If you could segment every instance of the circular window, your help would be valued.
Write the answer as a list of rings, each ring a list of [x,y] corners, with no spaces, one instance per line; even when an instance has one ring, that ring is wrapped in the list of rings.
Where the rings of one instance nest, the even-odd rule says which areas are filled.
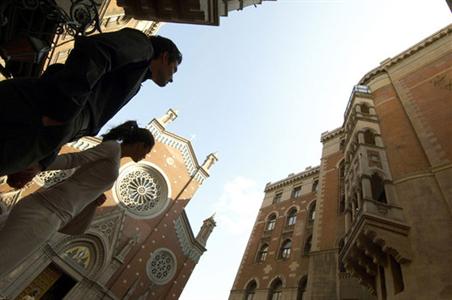
[[[168,186],[164,177],[160,172],[150,165],[142,163],[137,164],[131,164],[123,168],[113,188],[113,192],[114,198],[118,204],[130,214],[135,217],[142,218],[151,218],[163,212],[169,203],[168,194]]]
[[[165,284],[172,279],[176,271],[177,265],[175,255],[168,249],[160,248],[155,251],[148,260],[146,270],[147,268],[147,274],[151,281],[157,284],[161,285]]]

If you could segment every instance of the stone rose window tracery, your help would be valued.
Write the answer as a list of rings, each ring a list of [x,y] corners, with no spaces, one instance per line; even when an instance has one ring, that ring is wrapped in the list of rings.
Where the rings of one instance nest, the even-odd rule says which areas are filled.
[[[162,248],[158,249],[152,254],[147,263],[147,274],[151,281],[157,284],[161,285],[165,284],[170,281],[173,277],[175,273],[177,268],[177,264],[176,259],[173,253],[169,249]]]
[[[163,176],[158,170],[147,164],[140,163],[136,165],[131,165],[121,170],[119,177],[114,186],[114,197],[118,204],[130,214],[139,218],[151,218],[161,213],[166,207],[169,201],[168,196],[168,187]]]
[[[39,185],[43,187],[47,188],[56,184],[66,179],[72,175],[75,171],[77,169],[69,169],[65,170],[59,170],[45,171],[38,174],[34,179],[35,182]]]

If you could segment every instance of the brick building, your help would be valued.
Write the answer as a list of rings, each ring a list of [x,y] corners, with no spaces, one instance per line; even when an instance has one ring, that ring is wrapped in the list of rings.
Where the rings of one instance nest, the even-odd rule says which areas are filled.
[[[37,299],[178,299],[194,268],[204,252],[208,238],[216,224],[212,216],[206,219],[195,237],[184,209],[205,180],[209,177],[209,169],[217,160],[215,154],[209,154],[203,163],[199,164],[190,142],[184,138],[166,130],[165,127],[178,116],[172,109],[167,114],[150,122],[147,126],[156,138],[156,145],[144,160],[136,164],[127,159],[121,161],[120,174],[113,188],[106,193],[107,201],[97,210],[95,219],[85,235],[71,236],[58,233],[44,246],[29,257],[0,284],[0,294],[11,299],[19,299],[38,290]],[[20,190],[11,190],[6,183],[0,184],[0,209],[2,214],[6,214],[21,198],[41,187],[50,186],[70,175],[72,170],[44,172],[37,176],[31,184]],[[87,137],[64,147],[63,152],[79,151],[96,145],[100,140],[96,138]]]
[[[323,147],[320,165],[265,186],[265,196],[231,291],[229,299],[269,299],[273,300],[300,299],[452,299],[452,286],[449,273],[452,259],[452,24],[394,57],[383,61],[380,66],[366,74],[353,89],[345,112],[343,126],[320,135]]]
[[[176,1],[160,0],[84,0],[80,1],[68,0],[31,0],[27,1],[0,1],[0,57],[0,80],[11,77],[38,77],[48,65],[58,62],[64,62],[73,46],[74,35],[89,35],[94,33],[115,31],[125,27],[129,27],[138,29],[149,35],[156,34],[162,22],[195,24],[202,25],[219,25],[220,16],[226,17],[230,11],[241,10],[252,5],[256,6],[266,0],[226,0],[220,1],[212,0]]]

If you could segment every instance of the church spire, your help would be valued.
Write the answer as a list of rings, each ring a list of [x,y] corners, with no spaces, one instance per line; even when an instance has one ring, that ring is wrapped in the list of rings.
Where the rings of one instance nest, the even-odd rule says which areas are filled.
[[[216,223],[214,219],[215,213],[210,217],[208,218],[203,221],[203,224],[196,238],[203,246],[206,246],[207,241],[209,237],[213,230],[213,229],[216,225]]]

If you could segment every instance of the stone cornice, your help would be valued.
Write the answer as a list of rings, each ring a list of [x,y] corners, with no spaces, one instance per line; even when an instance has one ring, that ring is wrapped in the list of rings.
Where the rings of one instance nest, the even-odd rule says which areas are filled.
[[[339,135],[344,133],[343,127],[339,127],[331,131],[327,131],[321,134],[321,142],[323,143]]]
[[[154,119],[147,126],[154,136],[155,140],[161,143],[174,148],[180,151],[182,155],[184,162],[186,168],[189,175],[194,177],[201,184],[210,176],[199,164],[195,154],[194,150],[190,141],[184,138],[166,130],[160,123],[158,120]]]
[[[364,85],[370,81],[374,77],[385,71],[388,68],[411,56],[430,45],[444,37],[452,33],[452,23],[444,28],[432,35],[413,46],[401,53],[397,55],[393,58],[388,59],[385,61],[378,67],[372,70],[365,75],[359,82],[360,85]]]
[[[302,179],[319,173],[320,169],[320,165],[315,167],[296,174],[289,176],[286,178],[278,181],[274,183],[268,183],[265,188],[264,192],[266,192],[266,193],[271,191],[282,187],[293,183]]]

